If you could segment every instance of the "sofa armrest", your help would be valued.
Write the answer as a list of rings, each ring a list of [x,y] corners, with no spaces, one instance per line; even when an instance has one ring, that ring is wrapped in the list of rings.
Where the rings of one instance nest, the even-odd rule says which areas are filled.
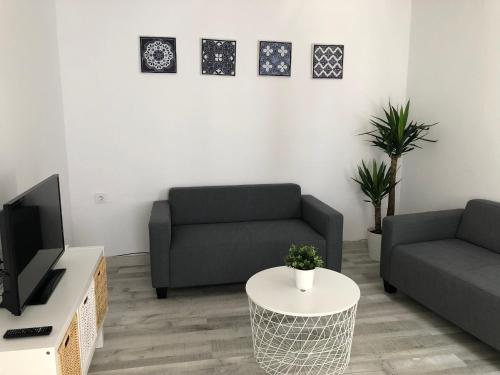
[[[169,274],[169,254],[171,239],[171,219],[170,206],[168,201],[164,200],[165,201],[154,201],[149,222],[150,260],[152,283],[154,288],[168,287],[170,279]]]
[[[343,224],[343,215],[331,207],[327,205],[311,195],[302,195],[302,218],[307,223],[324,237],[326,241],[326,268],[340,272],[342,260],[342,246]]]
[[[382,278],[387,281],[390,281],[390,267],[392,251],[396,245],[445,239],[450,238],[454,238],[464,210],[462,209],[455,209],[451,210],[447,210],[409,214],[385,217],[383,221],[383,228],[380,271]]]

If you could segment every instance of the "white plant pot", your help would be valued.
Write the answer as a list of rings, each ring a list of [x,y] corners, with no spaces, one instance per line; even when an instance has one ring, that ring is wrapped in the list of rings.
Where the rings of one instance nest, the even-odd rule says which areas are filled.
[[[312,270],[304,270],[294,269],[295,273],[295,278],[296,286],[299,290],[304,291],[310,290],[313,286],[314,280],[314,269]]]
[[[370,259],[374,260],[375,261],[380,262],[381,250],[381,245],[382,235],[371,232],[370,229],[367,232],[367,234],[368,250]]]

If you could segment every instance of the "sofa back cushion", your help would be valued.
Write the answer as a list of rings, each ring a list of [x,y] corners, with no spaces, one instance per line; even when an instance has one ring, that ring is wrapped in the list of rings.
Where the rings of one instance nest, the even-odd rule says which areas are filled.
[[[189,224],[216,223],[299,218],[301,214],[301,191],[300,186],[293,184],[264,184],[260,185],[217,186],[203,187],[192,187],[172,188],[169,192],[169,199],[171,210],[172,225]]]
[[[472,200],[468,202],[457,231],[457,238],[461,239],[496,252],[500,253],[500,203],[491,201],[490,200]]]

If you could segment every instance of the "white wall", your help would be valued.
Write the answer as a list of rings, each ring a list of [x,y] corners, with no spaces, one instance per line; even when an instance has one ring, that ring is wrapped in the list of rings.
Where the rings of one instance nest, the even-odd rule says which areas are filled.
[[[57,38],[55,5],[53,0],[0,0],[0,152],[0,203],[7,201],[51,174],[59,173],[61,177],[63,211],[66,239],[71,240],[71,216],[62,104]]]
[[[439,0],[413,0],[408,84],[408,94],[412,99],[415,119],[440,122],[431,133],[440,141],[434,145],[424,145],[424,151],[416,151],[405,157],[401,198],[401,212],[408,212],[456,207],[463,207],[470,198],[478,197],[496,200],[500,200],[500,52],[499,44],[500,26],[500,0]]]
[[[440,142],[405,156],[401,197],[401,213],[460,206],[473,196],[500,200],[499,107],[500,57],[496,39],[500,33],[500,2],[493,0],[420,0],[412,2],[393,0],[320,1],[278,0],[274,1],[132,0],[87,1],[67,0],[0,0],[0,180],[0,199],[4,201],[51,173],[61,173],[66,232],[71,232],[70,189],[75,226],[73,244],[105,244],[110,254],[147,250],[147,223],[151,201],[165,196],[170,186],[293,181],[302,184],[304,192],[314,194],[345,213],[345,239],[361,239],[371,219],[371,208],[362,202],[357,188],[349,179],[358,160],[375,152],[354,135],[367,128],[367,118],[390,98],[398,102],[408,94],[413,104],[413,119],[441,122],[432,133]],[[138,35],[177,36],[179,65],[177,75],[148,75],[139,73]],[[200,76],[200,37],[232,38],[238,41],[236,78]],[[293,41],[292,78],[257,77],[257,42],[260,38]],[[345,75],[342,81],[314,80],[310,79],[310,49],[313,42],[346,44]],[[93,192],[106,192],[109,202],[103,205],[94,205]],[[60,53],[64,110],[62,104],[59,55]]]
[[[147,224],[152,201],[165,198],[168,187],[192,185],[290,182],[300,183],[305,193],[312,193],[345,214],[345,239],[350,240],[364,238],[366,228],[371,220],[371,207],[364,203],[357,186],[349,179],[359,159],[373,156],[375,151],[355,135],[368,127],[367,119],[391,98],[397,101],[404,98],[406,90],[410,13],[410,0],[310,0],[239,0],[147,0],[57,0],[57,18],[71,191],[75,244],[105,244],[108,254],[148,250]],[[177,37],[178,74],[140,74],[138,46],[140,35]],[[200,75],[200,41],[202,37],[237,39],[237,77],[214,77]],[[257,72],[257,40],[283,40],[293,42],[292,78],[258,77]],[[316,43],[345,43],[344,80],[311,80],[311,44]],[[108,204],[95,205],[94,192],[106,192]]]

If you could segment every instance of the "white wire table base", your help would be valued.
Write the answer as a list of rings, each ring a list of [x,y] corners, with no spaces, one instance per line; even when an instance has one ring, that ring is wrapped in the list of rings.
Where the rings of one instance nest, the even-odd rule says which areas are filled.
[[[250,313],[254,354],[257,362],[267,374],[302,374],[306,375],[327,374],[343,374],[349,363],[357,304],[337,314],[311,317],[296,316],[280,314],[266,309],[256,304],[249,297]]]

